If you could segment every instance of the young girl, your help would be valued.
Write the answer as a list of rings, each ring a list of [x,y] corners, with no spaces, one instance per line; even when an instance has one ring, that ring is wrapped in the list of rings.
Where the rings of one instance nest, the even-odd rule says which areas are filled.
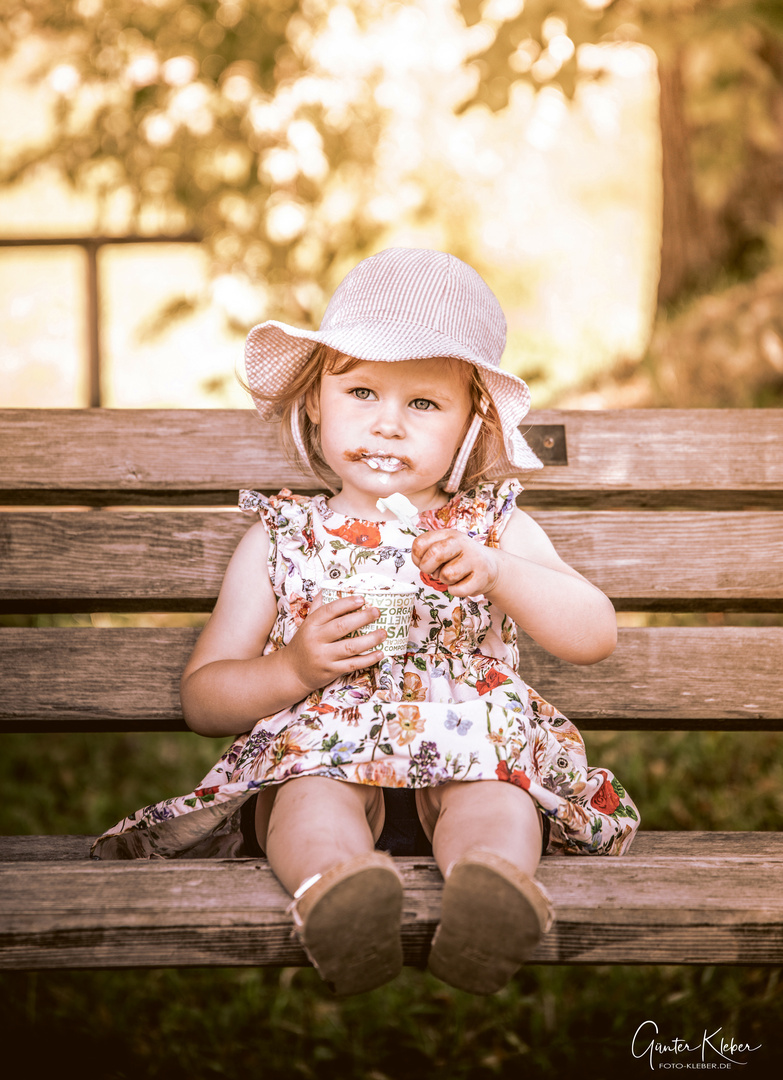
[[[506,324],[496,298],[478,274],[457,258],[434,251],[390,249],[359,263],[335,292],[318,333],[269,322],[253,328],[245,345],[248,386],[264,420],[281,417],[301,458],[332,488],[331,497],[241,492],[241,509],[258,516],[230,561],[214,612],[197,643],[182,678],[183,713],[191,729],[208,736],[239,736],[195,792],[132,814],[95,843],[97,858],[208,854],[265,855],[290,894],[296,932],[320,974],[342,995],[368,990],[392,979],[402,967],[400,928],[403,887],[391,854],[433,854],[445,880],[441,919],[428,960],[431,972],[455,987],[478,993],[493,993],[510,979],[552,923],[550,903],[534,876],[541,852],[619,854],[628,848],[639,820],[633,804],[607,770],[588,768],[580,732],[520,678],[515,624],[552,654],[579,665],[600,661],[616,646],[616,622],[610,600],[560,559],[542,529],[515,505],[521,484],[508,478],[495,487],[488,478],[541,467],[517,430],[530,405],[526,383],[499,368]],[[321,587],[365,571],[418,586],[406,653],[388,658],[381,651],[384,629],[365,630],[380,614],[359,596],[321,603]],[[388,518],[376,502],[395,491],[406,495],[420,513],[414,529]]]

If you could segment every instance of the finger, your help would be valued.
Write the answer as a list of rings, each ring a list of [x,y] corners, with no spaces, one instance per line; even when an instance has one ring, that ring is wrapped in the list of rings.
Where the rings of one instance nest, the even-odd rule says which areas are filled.
[[[457,557],[446,562],[437,568],[437,578],[450,588],[470,579],[474,574],[474,570],[462,556],[461,552]]]
[[[321,602],[317,610],[320,616],[319,622],[324,624],[330,621],[361,609],[364,605],[365,601],[360,595],[351,595],[342,597],[328,603]]]
[[[361,634],[354,637],[343,639],[335,644],[343,653],[346,658],[354,658],[368,650],[379,649],[387,636],[386,630],[381,627],[366,634]]]
[[[380,612],[378,608],[370,606],[334,618],[323,626],[323,634],[325,642],[335,642],[345,638],[349,635],[362,628],[368,626],[379,618]]]
[[[348,671],[357,670],[377,663],[383,655],[381,645],[387,635],[383,627],[366,634],[358,635],[331,643],[328,650],[331,660],[339,671]]]
[[[446,539],[451,538],[456,530],[431,530],[417,535],[412,545],[412,557],[418,566],[420,561],[435,544],[441,543]]]
[[[464,598],[480,594],[481,590],[477,588],[475,574],[470,573],[452,582],[444,582],[448,587],[449,592],[455,597]]]
[[[436,577],[440,577],[440,570],[450,563],[462,557],[464,546],[463,542],[457,538],[449,538],[432,545],[421,560],[420,569]]]

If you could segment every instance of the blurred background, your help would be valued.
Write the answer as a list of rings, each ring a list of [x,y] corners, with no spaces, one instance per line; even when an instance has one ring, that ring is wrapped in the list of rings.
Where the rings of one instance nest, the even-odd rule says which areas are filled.
[[[445,248],[477,267],[498,295],[510,325],[504,365],[530,382],[535,408],[783,406],[783,4],[778,0],[228,0],[4,0],[0,21],[0,405],[7,407],[249,407],[235,377],[247,329],[267,317],[316,328],[332,290],[358,259],[390,245]],[[776,969],[566,968],[526,969],[508,989],[486,1001],[455,992],[417,971],[357,1001],[334,1002],[310,970],[13,974],[0,977],[0,1024],[19,1070],[77,1062],[88,1077],[232,1077],[250,1068],[264,1077],[558,1077],[574,1067],[585,1077],[641,1074],[628,1049],[636,1025],[651,1016],[670,1032],[719,1027],[773,1053],[782,1000]],[[0,831],[97,833],[138,806],[191,787],[221,752],[214,741],[188,736],[4,736],[0,761]],[[618,772],[644,811],[646,828],[779,829],[783,800],[781,739],[722,732],[659,736],[589,733],[590,754]]]
[[[510,333],[505,365],[530,381],[536,406],[773,405],[783,389],[783,84],[783,5],[767,0],[412,0],[408,3],[313,0],[74,0],[6,0],[0,39],[0,352],[4,404],[16,406],[245,406],[233,373],[247,328],[266,317],[317,327],[328,297],[347,269],[369,253],[393,244],[448,248],[484,273],[507,311]]]

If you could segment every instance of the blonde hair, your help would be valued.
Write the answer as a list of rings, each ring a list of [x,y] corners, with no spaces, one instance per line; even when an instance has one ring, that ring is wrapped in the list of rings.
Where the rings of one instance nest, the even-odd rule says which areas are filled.
[[[364,361],[345,355],[323,343],[317,343],[297,375],[283,392],[267,395],[242,384],[255,400],[276,402],[282,421],[281,432],[284,446],[291,460],[300,462],[291,427],[291,417],[295,407],[304,399],[305,405],[317,402],[323,373],[344,374]],[[467,367],[468,387],[471,403],[470,422],[477,413],[483,418],[480,429],[466,465],[460,487],[469,488],[486,479],[499,457],[503,441],[503,430],[498,412],[487,390],[480,371],[473,363],[456,360]],[[322,456],[318,425],[311,420],[306,408],[299,408],[298,413],[301,436],[312,470],[324,483],[333,488],[336,477]]]

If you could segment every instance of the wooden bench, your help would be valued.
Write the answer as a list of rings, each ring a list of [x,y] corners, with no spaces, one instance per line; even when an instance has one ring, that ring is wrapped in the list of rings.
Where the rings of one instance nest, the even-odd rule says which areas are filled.
[[[3,467],[0,476],[0,604],[5,613],[209,611],[228,559],[249,520],[234,510],[238,488],[316,490],[285,461],[275,427],[261,425],[252,411],[0,410]],[[780,612],[783,608],[783,410],[642,411],[536,413],[530,438],[550,464],[528,484],[524,500],[564,557],[607,592],[621,612]],[[305,964],[306,960],[292,933],[286,897],[263,859],[98,863],[88,860],[89,836],[0,838],[0,967],[25,968]],[[625,858],[545,858],[539,876],[553,897],[558,920],[533,957],[541,963],[780,963],[783,959],[783,836],[773,833],[645,833]],[[783,627],[779,626],[671,626],[622,628],[617,652],[604,663],[588,668],[566,666],[532,646],[523,648],[524,676],[587,732],[596,729],[780,731],[783,726]],[[11,732],[181,730],[178,679],[198,631],[188,628],[7,628],[0,629],[0,729]],[[408,964],[423,964],[438,915],[441,878],[431,858],[399,859],[407,883],[403,941]]]

